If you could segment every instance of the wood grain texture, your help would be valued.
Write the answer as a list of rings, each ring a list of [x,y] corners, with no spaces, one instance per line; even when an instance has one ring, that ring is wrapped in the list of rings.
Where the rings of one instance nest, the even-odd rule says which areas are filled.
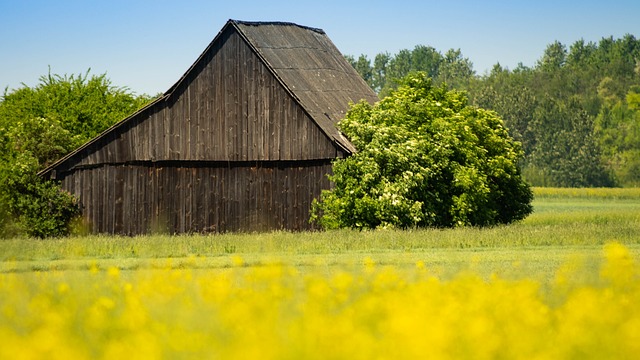
[[[331,171],[331,163],[321,164],[315,162],[293,166],[280,166],[274,162],[269,163],[235,164],[230,167],[203,163],[160,165],[139,164],[135,165],[107,165],[102,167],[77,170],[63,180],[63,187],[75,194],[79,194],[79,200],[84,206],[83,217],[92,232],[128,235],[144,234],[154,231],[160,223],[171,233],[197,233],[243,231],[259,231],[279,229],[304,230],[314,228],[308,221],[312,201],[319,196],[321,191],[330,187],[326,174]],[[84,186],[86,182],[103,183],[108,186]]]

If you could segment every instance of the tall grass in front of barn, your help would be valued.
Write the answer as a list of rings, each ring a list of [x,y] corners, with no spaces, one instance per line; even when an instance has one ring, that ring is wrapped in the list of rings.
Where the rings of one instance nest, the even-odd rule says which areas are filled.
[[[515,224],[488,228],[423,229],[372,231],[359,231],[345,230],[321,232],[286,232],[215,234],[209,235],[158,235],[131,237],[93,235],[45,240],[8,239],[0,241],[0,261],[35,261],[100,259],[148,259],[181,258],[190,256],[209,257],[222,257],[234,254],[259,257],[263,254],[282,256],[313,254],[323,255],[396,251],[428,251],[441,248],[457,249],[468,248],[519,248],[523,246],[548,246],[601,245],[612,240],[625,244],[637,244],[640,225],[640,189],[561,189],[535,188],[534,213],[524,220]]]

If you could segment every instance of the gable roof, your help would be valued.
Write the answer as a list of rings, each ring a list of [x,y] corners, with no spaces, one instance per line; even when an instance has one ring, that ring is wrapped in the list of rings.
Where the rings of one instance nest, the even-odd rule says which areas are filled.
[[[225,30],[229,27],[234,27],[243,38],[274,74],[289,93],[295,98],[328,137],[350,152],[355,152],[355,147],[341,134],[336,125],[344,116],[351,102],[356,103],[363,99],[373,103],[379,98],[347,61],[323,30],[287,22],[256,22],[229,20],[219,33],[191,67],[164,95],[168,95],[178,88]]]
[[[135,113],[117,123],[90,141],[40,172],[40,176],[45,176],[58,166],[97,141],[115,131],[142,112],[160,102],[169,100],[182,83],[186,81],[211,48],[218,42],[224,32],[231,27],[237,31],[278,80],[285,89],[301,106],[327,137],[340,147],[350,153],[355,152],[355,147],[341,134],[336,125],[344,116],[349,107],[349,103],[354,103],[364,99],[372,103],[378,100],[377,96],[347,61],[331,41],[323,30],[285,22],[252,22],[229,20],[203,52],[181,78],[160,97]]]
[[[355,147],[338,131],[336,124],[344,117],[350,101],[354,103],[364,99],[372,103],[378,100],[377,96],[348,62],[322,30],[286,23],[259,23],[232,21],[259,54],[299,101],[303,107],[326,134],[351,152],[355,152]]]

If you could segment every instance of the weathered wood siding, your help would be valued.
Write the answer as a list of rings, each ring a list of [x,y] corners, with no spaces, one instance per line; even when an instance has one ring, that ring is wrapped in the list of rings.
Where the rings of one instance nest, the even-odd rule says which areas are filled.
[[[330,159],[343,155],[305,112],[233,28],[229,28],[214,45],[203,54],[203,61],[199,61],[166,101],[158,102],[125,123],[119,131],[111,133],[84,150],[78,162],[68,165],[81,167],[101,164],[118,164],[142,160],[157,161],[172,160],[195,161],[256,161]]]
[[[171,233],[249,231],[281,229],[298,230],[310,229],[309,219],[311,203],[322,191],[331,185],[325,175],[331,171],[331,165],[314,162],[296,165],[271,162],[254,164],[240,163],[236,164],[186,163],[110,165],[78,170],[63,180],[63,187],[79,196],[83,208],[83,217],[92,232],[132,235],[158,231],[167,231]]]

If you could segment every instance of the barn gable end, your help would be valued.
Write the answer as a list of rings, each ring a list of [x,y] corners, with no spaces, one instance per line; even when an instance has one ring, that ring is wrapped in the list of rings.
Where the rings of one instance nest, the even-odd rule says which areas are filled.
[[[83,209],[83,216],[93,232],[139,234],[162,228],[173,233],[276,229],[307,229],[311,201],[330,185],[326,178],[332,159],[346,156],[355,149],[334,126],[344,115],[349,103],[364,99],[375,102],[375,95],[358,76],[321,30],[285,23],[249,23],[230,20],[182,78],[161,97],[143,109],[117,124],[42,172],[43,177],[61,181],[63,188],[78,196]]]

